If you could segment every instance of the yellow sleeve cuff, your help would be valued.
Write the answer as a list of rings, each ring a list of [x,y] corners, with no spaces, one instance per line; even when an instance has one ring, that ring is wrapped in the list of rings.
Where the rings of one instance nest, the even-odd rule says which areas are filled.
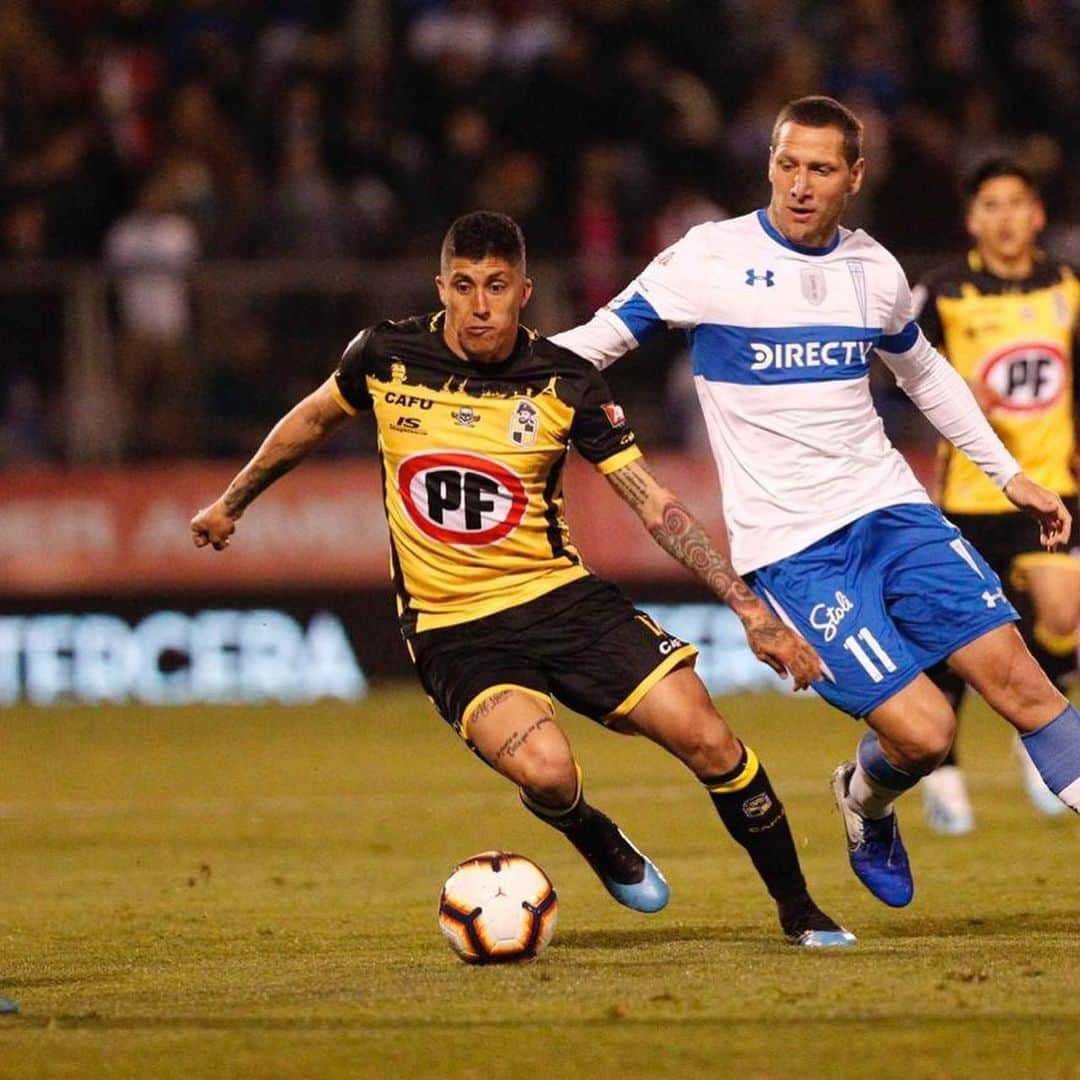
[[[337,373],[335,373],[331,381],[330,389],[335,402],[341,407],[344,412],[351,416],[357,415],[358,410],[352,405],[347,400],[342,393],[338,381]]]
[[[607,475],[642,457],[642,451],[635,444],[598,463],[596,467],[602,475]]]

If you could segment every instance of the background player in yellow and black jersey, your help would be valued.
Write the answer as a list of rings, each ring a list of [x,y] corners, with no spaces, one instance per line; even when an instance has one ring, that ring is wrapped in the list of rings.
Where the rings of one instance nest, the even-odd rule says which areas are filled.
[[[975,245],[966,255],[933,271],[915,291],[923,331],[966,379],[995,430],[1029,477],[1061,496],[1076,515],[1075,352],[1080,310],[1080,283],[1071,267],[1046,259],[1036,244],[1046,218],[1034,179],[1020,164],[1000,158],[981,165],[966,182],[967,227]],[[1080,604],[1080,563],[1072,553],[1043,551],[1029,523],[967,457],[949,443],[941,443],[938,462],[937,499],[944,511],[987,559],[1005,584],[1022,617],[1021,629],[1031,651],[1048,674],[1059,681],[1075,668]],[[954,752],[922,786],[930,825],[947,835],[969,832],[975,822]],[[1045,813],[1061,813],[1064,804],[1050,794],[1020,747],[1029,795]],[[933,677],[957,708],[966,685],[943,666]]]
[[[570,443],[602,471],[663,547],[695,573],[738,613],[755,654],[803,688],[820,675],[820,660],[806,641],[781,624],[741,580],[680,501],[648,472],[627,421],[593,366],[520,326],[520,312],[532,290],[525,273],[524,239],[515,222],[501,214],[475,213],[455,221],[443,244],[437,287],[445,310],[423,318],[381,324],[356,336],[335,373],[284,417],[217,501],[197,514],[191,524],[195,545],[224,548],[249,502],[359,411],[372,411],[376,422],[402,630],[425,689],[443,715],[482,759],[518,786],[524,806],[569,837],[617,900],[639,911],[656,911],[668,901],[668,886],[655,865],[629,842],[611,820],[583,799],[580,770],[554,713],[553,698],[620,731],[643,734],[679,758],[707,788],[724,825],[747,851],[775,902],[786,938],[803,947],[850,945],[855,939],[820,910],[809,896],[783,806],[754,753],[734,736],[693,670],[694,648],[667,633],[612,585],[590,574],[570,541],[562,514],[561,472]]]

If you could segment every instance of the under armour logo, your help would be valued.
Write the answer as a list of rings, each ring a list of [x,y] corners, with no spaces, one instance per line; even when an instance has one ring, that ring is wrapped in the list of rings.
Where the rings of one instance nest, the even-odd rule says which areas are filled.
[[[988,589],[981,594],[981,597],[985,602],[988,608],[992,609],[996,608],[996,604],[998,600],[1005,601],[1005,597],[1001,589],[999,589],[992,593]]]
[[[774,287],[774,271],[768,270],[760,274],[755,272],[753,268],[746,269],[746,285],[751,286],[756,285],[759,281],[763,281],[767,287]]]

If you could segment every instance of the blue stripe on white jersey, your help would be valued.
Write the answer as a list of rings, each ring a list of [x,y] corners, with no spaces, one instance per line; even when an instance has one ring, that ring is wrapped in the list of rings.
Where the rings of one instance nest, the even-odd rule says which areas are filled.
[[[704,324],[689,332],[693,372],[711,382],[757,385],[859,379],[867,376],[873,350],[882,336],[880,329],[850,326],[750,327]]]
[[[881,336],[877,347],[891,353],[903,353],[913,348],[919,338],[919,327],[913,319],[905,325],[902,330],[895,334]]]
[[[630,298],[611,308],[633,335],[639,345],[656,331],[666,325],[653,307],[640,292],[634,292]]]

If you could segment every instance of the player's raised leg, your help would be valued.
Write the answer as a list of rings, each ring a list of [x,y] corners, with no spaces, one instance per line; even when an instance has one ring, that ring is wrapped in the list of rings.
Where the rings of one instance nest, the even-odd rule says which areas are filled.
[[[655,912],[666,906],[670,889],[657,867],[630,842],[614,822],[584,800],[580,771],[567,738],[556,721],[549,698],[526,688],[502,687],[487,691],[465,710],[462,732],[483,759],[519,787],[524,806],[542,820],[564,834],[597,874],[609,893],[623,905],[642,912]]]
[[[983,635],[950,656],[950,664],[989,704],[1015,727],[1027,752],[1047,787],[1069,808],[1080,814],[1080,713],[1056,688],[1038,665],[1013,626],[1002,626]]]
[[[924,674],[919,676],[876,708],[866,718],[871,729],[859,743],[856,761],[840,764],[833,774],[833,790],[844,824],[852,870],[873,895],[890,906],[899,907],[909,904],[914,894],[913,877],[896,818],[893,802],[905,791],[913,787],[944,758],[955,736],[955,715],[945,697]]]
[[[820,910],[810,897],[783,806],[754,752],[737,739],[722,716],[716,711],[701,680],[689,666],[681,666],[664,677],[621,722],[620,727],[643,734],[672,753],[694,773],[708,791],[717,813],[733,838],[744,847],[777,906],[781,925],[788,940],[805,948],[854,945],[855,937]]]

